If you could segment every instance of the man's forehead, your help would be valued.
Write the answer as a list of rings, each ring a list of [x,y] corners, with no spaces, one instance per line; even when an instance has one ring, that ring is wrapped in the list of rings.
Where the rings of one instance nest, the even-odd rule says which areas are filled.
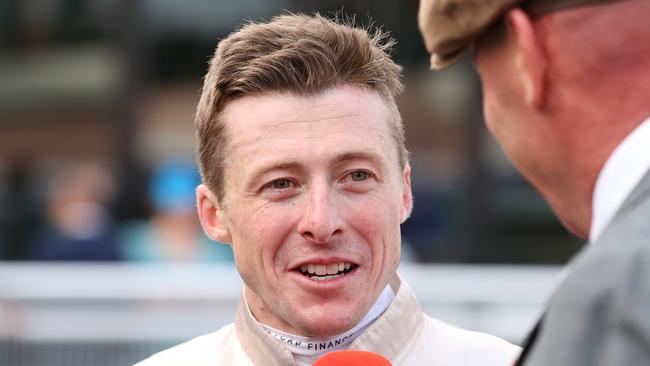
[[[301,174],[318,174],[326,169],[333,175],[337,169],[344,169],[344,164],[337,163],[354,160],[363,160],[372,165],[377,173],[386,178],[401,176],[402,169],[394,128],[395,114],[378,92],[362,87],[347,86],[315,97],[307,97],[277,93],[245,96],[232,101],[222,110],[221,119],[225,126],[225,141],[223,165],[224,201],[233,193],[252,192],[256,186],[274,172],[285,171],[288,167]],[[318,118],[316,111],[324,112],[326,119]],[[298,107],[304,103],[315,108]],[[275,114],[279,115],[282,119],[275,118]],[[323,125],[331,128],[322,129]]]
[[[378,92],[372,89],[350,85],[345,85],[326,89],[318,93],[307,95],[303,95],[287,92],[270,91],[270,92],[242,96],[227,103],[222,113],[226,120],[233,119],[238,121],[251,119],[255,120],[264,119],[269,116],[280,117],[288,121],[309,121],[311,115],[301,115],[300,112],[308,111],[312,113],[331,113],[334,117],[338,114],[348,114],[361,113],[375,109],[370,107],[379,107],[382,112],[387,111],[387,107]],[[250,106],[256,106],[252,110]]]
[[[328,134],[359,134],[365,129],[377,129],[381,131],[389,132],[390,113],[383,100],[377,92],[355,87],[339,87],[314,96],[302,96],[285,93],[272,93],[242,97],[229,103],[221,114],[226,127],[230,148],[262,139],[275,138],[289,138],[300,137],[317,141],[329,137]]]

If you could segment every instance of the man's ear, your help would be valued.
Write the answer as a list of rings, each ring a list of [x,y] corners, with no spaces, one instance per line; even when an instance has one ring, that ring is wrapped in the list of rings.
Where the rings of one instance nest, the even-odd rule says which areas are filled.
[[[228,226],[226,214],[222,207],[220,206],[215,194],[205,185],[201,183],[196,190],[196,197],[199,220],[207,236],[222,243],[232,243],[231,235]]]
[[[409,164],[407,163],[403,170],[402,177],[403,182],[402,201],[402,208],[400,214],[400,222],[403,223],[409,218],[412,211],[413,203],[412,197],[411,182],[411,169]]]
[[[515,75],[521,82],[525,97],[525,101],[528,105],[538,109],[542,107],[544,102],[546,72],[547,72],[547,57],[531,19],[521,8],[513,8],[506,13],[505,19],[507,27],[508,36],[515,47],[514,59]]]

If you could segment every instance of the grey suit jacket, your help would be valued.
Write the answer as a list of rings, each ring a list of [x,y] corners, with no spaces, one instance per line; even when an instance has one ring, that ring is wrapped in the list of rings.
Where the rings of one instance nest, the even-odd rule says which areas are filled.
[[[536,341],[530,345],[529,354],[522,365],[527,366],[633,366],[650,365],[650,170],[632,192],[598,240],[588,245],[575,257],[570,266],[570,272],[551,299],[546,314],[541,323]]]

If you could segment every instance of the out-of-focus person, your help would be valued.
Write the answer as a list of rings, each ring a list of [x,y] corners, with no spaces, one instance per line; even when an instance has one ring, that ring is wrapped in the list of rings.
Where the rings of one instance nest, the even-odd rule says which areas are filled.
[[[406,283],[397,274],[401,243],[400,224],[407,219],[412,209],[410,170],[401,119],[394,98],[402,90],[401,69],[386,53],[391,44],[380,32],[369,34],[366,30],[336,22],[321,16],[283,15],[265,23],[249,23],[220,42],[206,76],[196,118],[199,160],[203,183],[196,189],[200,221],[209,237],[232,246],[236,265],[245,285],[234,323],[153,356],[138,365],[309,365],[327,352],[345,349],[365,350],[381,354],[397,365],[511,365],[519,348],[495,337],[454,327],[426,316]]]
[[[116,230],[108,205],[114,194],[114,181],[109,171],[101,165],[93,163],[75,163],[61,168],[54,176],[48,188],[47,203],[47,222],[43,228],[37,230],[29,242],[27,260],[63,260],[72,261],[103,260],[117,260],[121,259]]]
[[[473,61],[482,79],[485,117],[489,129],[517,168],[541,193],[567,229],[579,237],[589,239],[589,244],[572,260],[566,277],[549,302],[548,308],[526,345],[518,364],[529,366],[545,366],[650,365],[650,179],[650,0],[506,0],[484,1],[460,0],[421,0],[419,15],[420,28],[431,57],[431,66],[437,69],[450,65],[473,44]]]
[[[195,190],[200,181],[200,177],[196,165],[181,158],[173,158],[157,164],[150,179],[149,186],[150,199],[153,210],[151,217],[146,220],[132,221],[124,224],[120,231],[120,242],[124,259],[130,261],[172,263],[207,262],[232,262],[232,252],[228,246],[220,245],[210,240],[203,232],[198,220],[195,201]]]

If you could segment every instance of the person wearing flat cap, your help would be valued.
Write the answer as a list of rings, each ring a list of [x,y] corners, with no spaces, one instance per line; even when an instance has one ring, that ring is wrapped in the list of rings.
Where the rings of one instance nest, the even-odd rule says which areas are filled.
[[[421,0],[418,21],[433,69],[442,69],[452,64],[471,48],[473,61],[482,79],[485,118],[488,127],[513,163],[527,180],[538,189],[567,229],[588,242],[569,265],[567,274],[548,303],[545,314],[529,337],[517,365],[596,366],[650,365],[650,0],[531,0]]]

